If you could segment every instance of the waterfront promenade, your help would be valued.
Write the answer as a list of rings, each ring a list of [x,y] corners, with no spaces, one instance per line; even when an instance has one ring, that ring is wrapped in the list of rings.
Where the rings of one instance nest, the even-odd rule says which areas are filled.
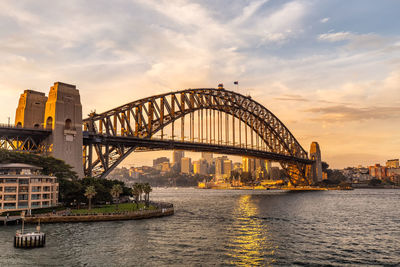
[[[107,221],[130,220],[134,220],[154,218],[174,215],[174,209],[173,204],[157,202],[159,203],[152,202],[150,208],[151,209],[141,209],[133,211],[127,211],[125,210],[109,212],[97,212],[95,208],[92,212],[87,212],[87,210],[82,210],[82,214],[78,212],[81,210],[62,210],[57,212],[51,213],[36,214],[31,216],[26,216],[24,219],[25,223],[46,223],[57,223],[90,222]],[[3,221],[3,225],[12,224],[19,224],[21,221],[21,216],[1,216],[0,220]]]

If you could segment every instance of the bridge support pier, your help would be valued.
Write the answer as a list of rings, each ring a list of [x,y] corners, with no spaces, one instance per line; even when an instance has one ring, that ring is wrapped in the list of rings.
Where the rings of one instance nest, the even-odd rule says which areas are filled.
[[[45,127],[52,130],[52,134],[47,141],[52,144],[51,155],[55,157],[63,160],[68,164],[72,166],[77,173],[79,177],[84,177],[82,162],[82,147],[83,143],[82,130],[82,106],[80,102],[80,97],[79,92],[74,85],[64,84],[66,83],[57,82],[51,87],[46,105],[44,117]]]

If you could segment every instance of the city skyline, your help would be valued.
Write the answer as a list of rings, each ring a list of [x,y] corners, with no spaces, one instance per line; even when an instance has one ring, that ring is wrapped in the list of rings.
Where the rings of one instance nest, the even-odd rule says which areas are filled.
[[[47,93],[53,82],[57,80],[75,84],[80,91],[85,117],[92,109],[101,112],[146,96],[184,88],[215,87],[220,81],[229,89],[252,97],[273,112],[291,131],[307,152],[313,140],[321,145],[322,160],[328,162],[333,168],[384,163],[386,159],[399,157],[400,94],[398,90],[400,82],[400,42],[396,12],[400,5],[394,1],[379,3],[371,1],[327,1],[320,3],[313,1],[258,1],[229,3],[208,1],[204,2],[189,1],[167,2],[145,1],[117,2],[112,5],[104,1],[96,2],[96,9],[80,2],[56,3],[45,1],[11,3],[6,1],[0,4],[0,21],[3,26],[0,53],[5,60],[0,65],[0,96],[2,100],[0,123],[7,123],[8,116],[13,121],[19,96],[25,89],[33,89]],[[136,153],[122,164],[141,164],[141,160],[149,162],[156,157],[154,153]],[[363,12],[353,12],[363,6]],[[232,83],[239,80],[239,88]],[[59,16],[61,9],[65,16]]]

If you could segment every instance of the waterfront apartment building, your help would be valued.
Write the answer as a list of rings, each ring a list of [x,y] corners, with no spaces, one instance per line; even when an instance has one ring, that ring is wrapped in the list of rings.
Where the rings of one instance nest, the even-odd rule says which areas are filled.
[[[387,168],[384,166],[379,165],[381,164],[376,164],[373,166],[369,166],[369,174],[373,177],[378,179],[382,179],[387,177]]]
[[[40,174],[41,168],[27,164],[15,163],[10,164],[0,164],[0,212],[15,210],[27,210],[31,209],[55,206],[58,204],[58,191],[59,193],[57,178],[55,177]]]

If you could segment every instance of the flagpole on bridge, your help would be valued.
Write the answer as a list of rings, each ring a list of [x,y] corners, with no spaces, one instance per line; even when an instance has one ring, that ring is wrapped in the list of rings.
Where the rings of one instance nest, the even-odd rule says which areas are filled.
[[[236,85],[236,91],[238,91],[239,87],[239,82],[238,81],[234,81],[234,85]]]

